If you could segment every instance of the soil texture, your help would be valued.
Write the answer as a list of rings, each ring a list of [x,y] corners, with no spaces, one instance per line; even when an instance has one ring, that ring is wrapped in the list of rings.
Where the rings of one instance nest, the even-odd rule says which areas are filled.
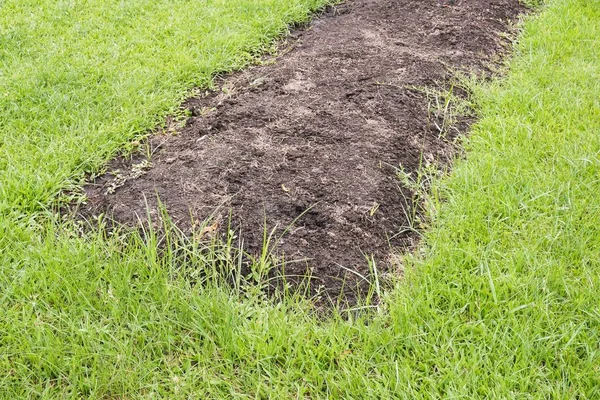
[[[370,270],[366,257],[373,257],[380,272],[396,270],[393,255],[408,249],[416,235],[410,231],[413,193],[402,186],[397,176],[397,167],[414,174],[423,163],[447,164],[455,154],[454,137],[467,131],[470,117],[458,118],[453,128],[445,131],[439,106],[419,88],[440,88],[456,69],[490,75],[507,43],[500,34],[508,31],[523,9],[517,0],[352,0],[328,9],[308,26],[293,32],[274,61],[221,78],[220,89],[190,99],[183,105],[191,116],[181,125],[174,124],[149,138],[150,160],[143,152],[114,160],[108,166],[108,173],[86,186],[87,203],[80,210],[85,216],[102,214],[133,227],[149,215],[157,216],[157,196],[183,231],[191,232],[193,221],[213,216],[218,234],[224,234],[231,216],[232,227],[242,235],[245,250],[252,255],[262,251],[264,227],[275,232],[274,251],[288,260],[284,271],[291,276],[312,273],[312,289],[323,287],[333,296],[343,292],[350,298],[364,282],[357,274],[368,276]]]

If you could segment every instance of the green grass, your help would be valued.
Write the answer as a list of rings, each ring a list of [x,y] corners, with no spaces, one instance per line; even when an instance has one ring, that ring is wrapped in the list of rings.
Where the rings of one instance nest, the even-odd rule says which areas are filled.
[[[84,171],[96,169],[132,136],[160,120],[193,83],[206,83],[211,77],[189,63],[185,74],[172,59],[188,59],[187,50],[162,45],[188,35],[155,38],[141,21],[174,12],[173,30],[190,26],[182,7],[158,7],[134,12],[136,49],[127,63],[112,66],[81,58],[79,68],[51,68],[62,60],[97,53],[100,61],[110,56],[110,45],[80,48],[90,37],[51,39],[52,27],[65,25],[68,32],[115,23],[116,3],[89,9],[98,19],[77,29],[75,21],[54,10],[72,3],[55,3],[47,11],[1,3],[2,34],[0,87],[22,95],[24,117],[13,101],[2,99],[0,110],[1,189],[0,254],[0,397],[13,398],[370,398],[599,398],[600,388],[600,144],[600,0],[550,0],[539,15],[526,21],[506,78],[473,88],[480,119],[466,144],[466,159],[458,161],[450,176],[435,182],[429,204],[432,221],[419,254],[406,262],[407,276],[388,291],[380,308],[357,316],[336,315],[321,319],[310,312],[310,305],[294,297],[270,303],[251,287],[245,294],[210,281],[213,269],[236,269],[236,260],[228,249],[198,249],[199,244],[172,240],[177,234],[169,235],[165,253],[158,254],[156,234],[146,244],[134,233],[123,232],[107,237],[102,230],[78,236],[76,225],[55,222],[45,210],[61,189],[76,184]],[[288,19],[303,17],[316,2],[266,2],[262,19],[281,21],[269,33],[280,32]],[[232,28],[239,25],[243,7],[227,10],[230,2],[211,2],[195,11],[216,16],[227,15]],[[102,74],[116,77],[102,94],[88,94]],[[237,46],[215,71],[242,65],[248,58],[236,59]],[[256,41],[248,40],[238,48],[259,48],[269,41],[257,31]],[[149,70],[164,64],[164,71],[149,77]],[[193,15],[195,6],[188,4],[185,11]],[[44,89],[44,76],[54,89]],[[87,68],[97,71],[88,81]]]
[[[152,128],[177,106],[192,87],[209,85],[215,73],[239,68],[251,61],[294,21],[305,20],[311,11],[327,2],[323,0],[244,0],[80,1],[41,1],[5,0],[0,3],[0,144],[2,155],[0,162],[0,212],[15,208],[24,213],[36,211],[54,201],[62,190],[79,183],[84,173],[97,170],[104,161],[134,137]]]

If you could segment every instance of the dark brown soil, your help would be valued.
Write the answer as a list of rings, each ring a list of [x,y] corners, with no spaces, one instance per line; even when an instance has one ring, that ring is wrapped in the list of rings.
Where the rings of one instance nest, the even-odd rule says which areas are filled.
[[[215,214],[223,232],[231,211],[233,226],[241,230],[245,248],[251,254],[261,252],[265,224],[279,234],[301,215],[278,242],[275,250],[287,259],[286,274],[303,276],[310,267],[313,277],[313,289],[321,285],[334,294],[354,285],[361,280],[348,269],[369,276],[365,255],[373,255],[381,272],[394,268],[391,255],[407,249],[415,235],[408,230],[412,193],[401,186],[396,174],[396,166],[414,173],[422,162],[448,163],[455,150],[451,142],[455,133],[468,129],[468,120],[459,121],[457,128],[442,136],[431,117],[435,114],[425,95],[414,87],[436,87],[449,78],[452,68],[488,73],[504,45],[500,37],[523,10],[516,0],[445,0],[353,0],[329,9],[306,29],[294,33],[276,61],[224,78],[221,90],[191,99],[184,105],[192,114],[183,127],[150,137],[149,146],[154,151],[149,164],[142,154],[112,161],[108,173],[86,187],[88,202],[83,208],[84,214],[106,213],[116,220],[133,226],[146,218],[148,204],[152,215],[156,215],[157,194],[181,229],[189,232],[192,222]]]

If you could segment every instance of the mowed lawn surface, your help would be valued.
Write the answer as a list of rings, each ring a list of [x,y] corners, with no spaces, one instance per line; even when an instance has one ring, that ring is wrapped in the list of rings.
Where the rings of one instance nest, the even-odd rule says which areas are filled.
[[[237,267],[222,249],[200,254],[193,245],[169,242],[159,255],[155,239],[145,243],[134,233],[78,233],[70,222],[57,223],[46,209],[61,190],[76,185],[84,172],[94,170],[131,138],[161,120],[194,84],[208,84],[212,73],[241,66],[250,59],[247,51],[260,49],[291,20],[305,18],[318,1],[285,1],[113,2],[3,2],[0,6],[0,379],[0,398],[101,398],[596,398],[600,396],[600,135],[600,0],[552,0],[525,24],[506,78],[473,89],[481,119],[466,142],[466,158],[457,162],[450,176],[435,183],[429,200],[432,222],[418,257],[406,260],[406,277],[390,290],[378,309],[361,314],[316,318],[305,302],[293,297],[276,304],[265,300],[258,290],[237,291],[215,283],[195,284],[214,267]]]

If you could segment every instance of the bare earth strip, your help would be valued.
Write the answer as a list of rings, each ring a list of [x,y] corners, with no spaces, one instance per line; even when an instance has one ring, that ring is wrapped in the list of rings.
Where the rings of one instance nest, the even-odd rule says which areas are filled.
[[[517,0],[464,0],[442,5],[436,0],[354,0],[329,10],[306,29],[296,33],[292,45],[273,64],[256,67],[226,78],[220,91],[189,100],[185,105],[193,114],[176,135],[155,135],[149,140],[154,153],[148,162],[142,154],[112,162],[108,173],[86,187],[88,203],[84,208],[85,215],[104,213],[121,222],[133,225],[149,211],[156,216],[156,196],[165,204],[172,218],[185,230],[191,229],[191,219],[202,220],[216,212],[223,229],[231,211],[234,228],[241,230],[247,252],[261,252],[265,222],[268,229],[277,228],[279,234],[304,212],[277,245],[277,251],[289,261],[285,273],[302,276],[310,267],[314,286],[324,286],[332,293],[340,292],[343,279],[356,280],[347,268],[365,276],[369,271],[365,255],[373,255],[381,269],[391,268],[390,255],[408,246],[414,234],[407,231],[411,192],[400,187],[395,168],[400,165],[413,174],[424,161],[448,162],[455,151],[451,141],[456,132],[444,137],[431,119],[427,98],[413,87],[433,87],[446,80],[452,67],[485,72],[504,46],[499,33],[508,31],[522,9]],[[464,133],[468,126],[467,119],[456,126]]]

